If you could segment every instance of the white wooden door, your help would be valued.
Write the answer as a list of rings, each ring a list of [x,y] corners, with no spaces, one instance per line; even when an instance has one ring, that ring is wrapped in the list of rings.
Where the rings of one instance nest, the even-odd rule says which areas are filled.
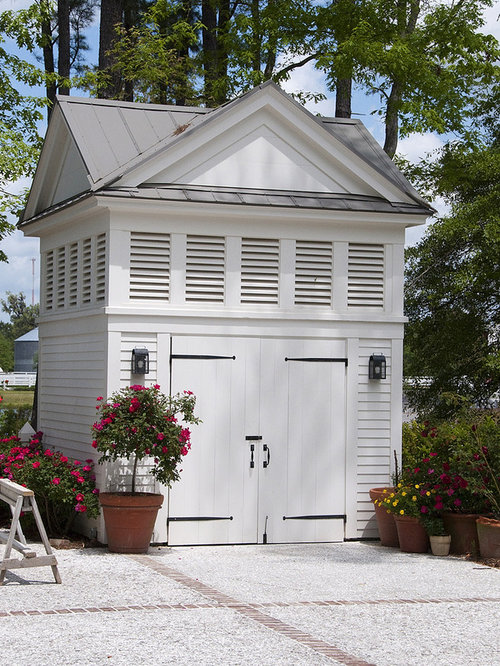
[[[339,352],[338,346],[328,341],[303,341],[263,340],[261,352],[262,378],[261,405],[261,419],[269,463],[261,472],[259,479],[259,525],[265,528],[260,532],[268,542],[297,542],[342,541],[344,537],[345,491],[345,386],[346,364]]]
[[[322,541],[340,541],[344,536],[345,475],[345,363],[334,356],[342,345],[327,342],[242,338],[198,338],[185,336],[172,339],[172,392],[191,390],[197,397],[197,414],[204,420],[192,433],[193,448],[185,460],[180,480],[169,493],[169,541],[171,545],[184,544]]]

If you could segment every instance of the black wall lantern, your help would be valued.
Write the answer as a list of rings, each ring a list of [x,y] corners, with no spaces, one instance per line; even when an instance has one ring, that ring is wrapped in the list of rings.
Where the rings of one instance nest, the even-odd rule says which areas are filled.
[[[149,373],[149,352],[147,348],[136,348],[132,350],[132,359],[131,368],[132,374],[145,374]]]
[[[371,354],[369,361],[369,379],[376,379],[374,380],[386,379],[386,359],[384,355],[380,354]]]

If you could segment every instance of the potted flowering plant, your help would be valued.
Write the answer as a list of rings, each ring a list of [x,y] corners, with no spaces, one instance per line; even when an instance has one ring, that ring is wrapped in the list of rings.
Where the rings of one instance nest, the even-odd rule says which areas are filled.
[[[98,419],[92,426],[93,439],[92,446],[102,454],[98,463],[125,459],[131,462],[130,491],[100,494],[108,538],[108,548],[114,552],[146,552],[150,542],[157,513],[163,501],[162,494],[140,492],[136,490],[138,466],[141,461],[147,461],[150,467],[149,472],[161,483],[169,486],[179,478],[179,464],[191,448],[190,431],[185,425],[200,423],[194,412],[196,398],[189,390],[171,397],[161,394],[159,384],[149,387],[134,385],[115,392],[105,402],[101,396],[97,400]]]
[[[429,545],[429,539],[420,517],[429,511],[429,505],[432,500],[432,491],[420,488],[420,484],[412,484],[403,479],[394,490],[382,499],[378,504],[388,512],[394,515],[398,536],[400,549],[405,552],[427,552]]]

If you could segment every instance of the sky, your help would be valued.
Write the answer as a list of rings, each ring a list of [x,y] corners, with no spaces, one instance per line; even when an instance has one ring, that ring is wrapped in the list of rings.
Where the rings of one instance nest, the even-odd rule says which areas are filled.
[[[17,230],[2,242],[2,248],[9,258],[9,263],[0,262],[0,299],[5,299],[7,291],[17,293],[24,292],[27,304],[31,304],[34,295],[34,303],[39,303],[39,239],[24,237],[23,233]],[[334,116],[334,98],[326,87],[323,74],[309,65],[294,71],[291,78],[283,87],[288,92],[303,90],[325,93],[327,99],[317,104],[309,103],[305,106],[312,112],[328,116]],[[398,145],[398,153],[411,161],[418,161],[429,153],[443,145],[445,139],[434,133],[414,134],[401,140]],[[361,93],[353,96],[353,110],[355,117],[361,119],[368,129],[379,143],[383,143],[383,125],[379,117],[371,114],[375,107],[376,99],[371,100]],[[493,35],[500,41],[500,0],[496,0],[493,6],[485,11],[485,25],[482,31]],[[0,0],[0,11],[21,9],[30,6],[34,0]],[[424,233],[425,227],[416,227],[406,231],[406,244],[411,245],[417,242]],[[10,190],[19,192],[30,184],[28,179],[11,184]],[[436,201],[432,204],[442,215],[446,210],[443,201]],[[98,57],[90,50],[89,61],[95,61]],[[0,311],[0,320],[7,321],[9,316]],[[35,258],[35,273],[33,277],[33,258]],[[88,42],[93,42],[90,34]]]

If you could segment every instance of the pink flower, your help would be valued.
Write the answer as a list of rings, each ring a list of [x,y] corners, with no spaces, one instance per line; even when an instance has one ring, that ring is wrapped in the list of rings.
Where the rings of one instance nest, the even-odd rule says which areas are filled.
[[[80,502],[84,500],[84,495],[82,493],[78,493],[75,498],[78,501],[76,502]]]
[[[438,455],[436,454],[438,453],[432,452],[428,455],[430,455],[430,457],[434,457]]]
[[[56,477],[52,479],[51,483],[55,485],[59,485],[60,483],[60,478],[58,477]]]
[[[184,394],[189,395],[193,395],[192,391],[186,390],[185,389]]]
[[[98,396],[96,400],[98,401],[102,401],[103,400],[103,396]]]
[[[461,500],[458,498],[454,500],[454,505],[458,507],[459,506],[462,504]]]
[[[68,457],[67,457],[63,455],[61,455],[60,459],[61,463],[62,461],[63,463],[68,462]]]
[[[155,389],[159,389],[158,390],[160,389],[160,385],[156,384],[152,387]]]
[[[165,454],[168,452],[168,447],[166,446],[162,446],[162,453],[166,453]]]
[[[49,449],[46,449],[44,453],[44,455],[48,457],[52,457],[53,456],[53,452]]]
[[[97,448],[97,441],[95,440],[92,441],[92,446],[93,448]]]
[[[186,456],[188,452],[188,449],[186,447],[182,447],[181,450],[181,454],[182,456]]]
[[[78,483],[84,483],[85,481],[86,480],[82,477],[78,477],[77,480]]]
[[[421,513],[428,513],[428,508],[426,506],[422,506],[421,509]]]
[[[157,438],[160,442],[161,441],[164,439],[164,433],[159,433],[157,434]]]
[[[98,493],[99,495],[99,489],[95,488],[92,491],[92,493],[97,495]]]
[[[35,469],[40,467],[40,462],[38,461],[36,461],[32,463],[33,468],[35,468]]]
[[[87,471],[85,472],[91,471],[92,467],[89,465],[87,465],[83,467],[83,471]]]
[[[77,504],[75,507],[75,511],[80,512],[84,512],[88,509],[87,508],[85,505],[81,504]]]

